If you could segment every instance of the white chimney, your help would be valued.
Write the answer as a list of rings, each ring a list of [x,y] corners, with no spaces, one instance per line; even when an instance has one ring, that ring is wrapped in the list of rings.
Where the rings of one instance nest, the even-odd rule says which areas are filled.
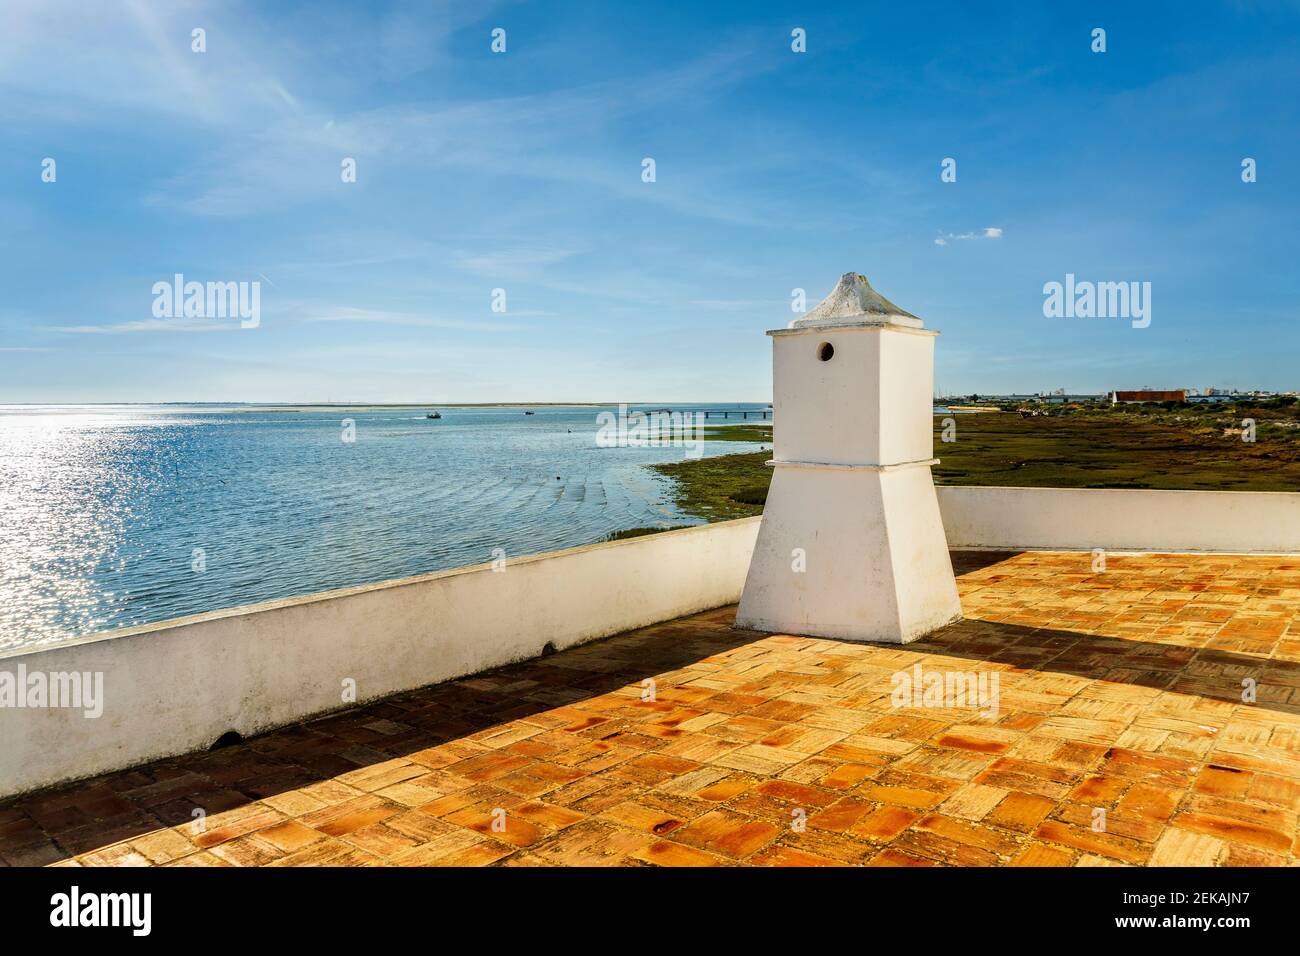
[[[933,331],[877,293],[863,275],[848,272],[817,309],[773,332],[774,407],[773,477],[737,617],[737,626],[764,631],[905,644],[962,617],[959,599],[933,483]]]

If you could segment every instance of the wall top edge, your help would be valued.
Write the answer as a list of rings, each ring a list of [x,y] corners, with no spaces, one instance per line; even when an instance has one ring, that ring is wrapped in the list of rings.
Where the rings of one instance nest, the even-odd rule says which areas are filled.
[[[422,584],[474,574],[492,573],[492,562],[462,566],[405,577],[227,608],[125,628],[102,631],[37,645],[0,650],[0,662],[104,641],[142,637],[161,631],[193,626],[228,618],[260,614],[342,598]],[[647,546],[657,540],[710,533],[724,527],[759,522],[761,515],[704,524],[621,540],[594,543],[510,558],[505,561],[507,567],[517,568],[553,559],[625,547]]]

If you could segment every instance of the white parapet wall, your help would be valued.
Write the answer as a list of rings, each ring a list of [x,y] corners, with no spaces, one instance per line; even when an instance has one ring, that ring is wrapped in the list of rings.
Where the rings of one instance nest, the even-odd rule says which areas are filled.
[[[358,703],[538,656],[549,643],[555,650],[738,601],[759,531],[758,517],[514,559],[501,572],[483,565],[238,608],[0,654],[0,674],[103,675],[103,714],[90,718],[80,708],[0,706],[0,797],[209,747],[228,730],[248,736],[344,708],[345,681],[353,681]],[[936,488],[948,544],[953,549],[1195,551],[1300,553],[1300,494],[1181,491],[942,487]]]
[[[359,703],[540,655],[548,643],[558,649],[738,601],[758,532],[758,519],[744,519],[509,560],[500,571],[483,565],[233,609],[108,633],[0,656],[0,672],[35,674],[103,674],[103,710],[97,718],[75,708],[0,707],[0,797],[212,746],[228,730],[247,736],[344,707],[345,682],[353,681]]]
[[[1224,552],[1291,553],[1300,551],[1300,493],[1275,493],[1126,489],[1082,489],[940,486],[936,489],[949,548],[959,549],[1038,550],[1116,550],[1160,552]]]

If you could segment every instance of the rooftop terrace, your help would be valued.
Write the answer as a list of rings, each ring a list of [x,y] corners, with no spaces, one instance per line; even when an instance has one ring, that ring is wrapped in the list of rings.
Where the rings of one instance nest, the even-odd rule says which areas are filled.
[[[1037,552],[1006,554],[955,552],[965,619],[913,644],[883,646],[734,630],[734,606],[664,623],[487,673],[422,689],[223,749],[158,762],[0,803],[0,860],[12,865],[591,865],[1295,865],[1300,854],[1300,557],[1110,554],[1105,572],[1094,572],[1087,553]],[[991,719],[970,708],[893,707],[891,676],[919,663],[925,671],[997,672],[1001,706]],[[1242,703],[1243,678],[1257,682],[1257,701]],[[654,679],[654,701],[642,701],[646,678]]]

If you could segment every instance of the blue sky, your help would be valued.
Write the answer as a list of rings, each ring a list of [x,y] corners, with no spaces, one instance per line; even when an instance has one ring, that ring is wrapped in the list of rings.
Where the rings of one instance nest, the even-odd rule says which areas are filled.
[[[944,3],[278,2],[223,3],[7,0],[0,40],[0,402],[175,401],[767,401],[771,395],[768,329],[789,323],[791,289],[806,288],[811,308],[846,270],[863,271],[883,294],[939,330],[936,380],[946,391],[1090,391],[1146,385],[1300,388],[1300,276],[1295,267],[1300,201],[1300,6],[1295,3]],[[152,285],[180,272],[190,281],[261,281],[261,323],[154,318]],[[1150,281],[1153,322],[1043,317],[1043,285],[1069,274],[1096,281]],[[1258,182],[1241,182],[1242,158],[1257,160]],[[943,158],[957,159],[957,182],[940,182]],[[490,52],[493,28],[506,29],[507,53]],[[341,182],[342,158],[357,160],[357,182]],[[193,28],[206,29],[207,53],[191,52]],[[807,30],[807,53],[791,51],[793,28]],[[1093,27],[1106,29],[1106,53],[1091,52]],[[41,182],[43,158],[56,159],[57,181]],[[492,289],[506,289],[506,313],[492,312]],[[656,160],[656,182],[642,182],[642,158]]]

